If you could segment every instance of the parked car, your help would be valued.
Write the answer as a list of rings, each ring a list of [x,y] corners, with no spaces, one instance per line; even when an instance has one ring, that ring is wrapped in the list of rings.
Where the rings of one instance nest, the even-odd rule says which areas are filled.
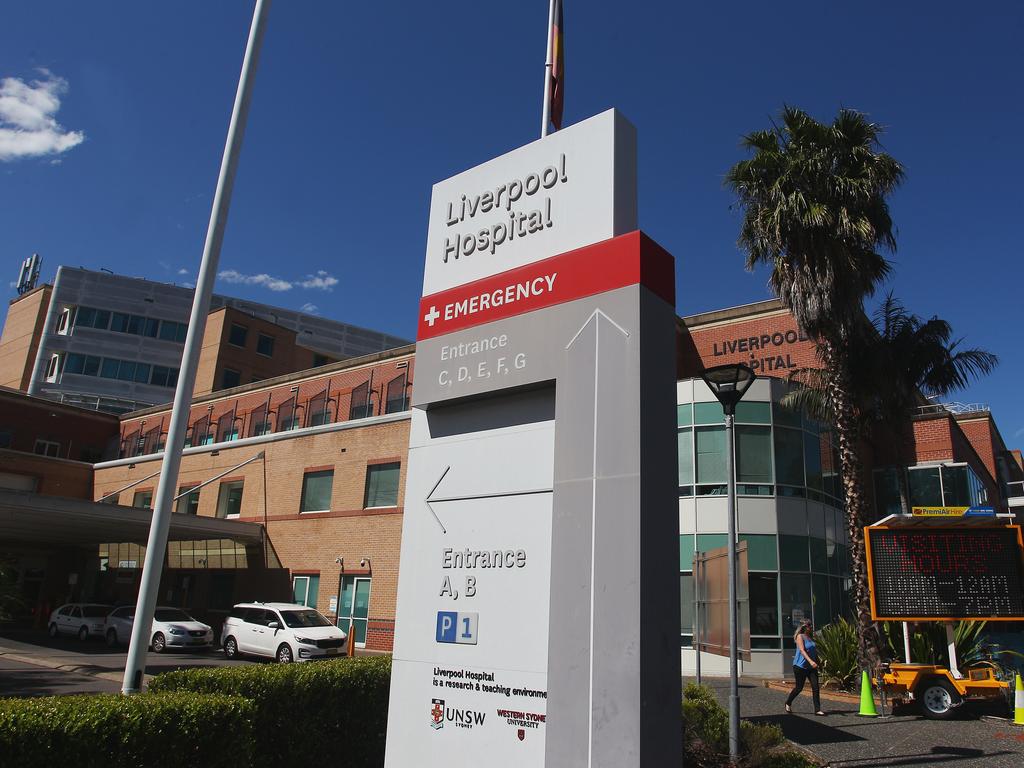
[[[157,653],[161,653],[170,648],[207,648],[213,646],[213,632],[210,626],[198,621],[181,609],[170,607],[157,607],[154,612],[154,618],[150,634],[150,647]],[[135,614],[135,606],[122,606],[112,611],[107,618],[104,632],[107,644],[112,647],[130,640]]]
[[[71,603],[60,606],[50,614],[48,625],[48,631],[51,638],[62,634],[69,635],[77,635],[80,640],[85,640],[91,636],[103,636],[105,627],[104,620],[113,607],[109,605],[86,603]]]
[[[314,609],[299,604],[258,602],[235,605],[225,620],[221,636],[225,656],[230,660],[242,654],[248,654],[273,658],[282,663],[330,657],[343,653],[347,635]]]

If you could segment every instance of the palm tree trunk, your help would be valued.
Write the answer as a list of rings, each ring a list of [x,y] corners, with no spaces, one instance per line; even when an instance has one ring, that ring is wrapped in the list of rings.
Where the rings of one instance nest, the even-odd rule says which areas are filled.
[[[858,448],[858,434],[851,395],[849,363],[845,342],[831,340],[821,340],[819,346],[823,359],[826,375],[826,391],[838,439],[841,464],[841,477],[845,498],[846,525],[850,546],[850,562],[855,613],[859,644],[858,660],[862,669],[873,669],[881,657],[878,636],[871,616],[863,531],[866,501],[863,490],[863,474]]]

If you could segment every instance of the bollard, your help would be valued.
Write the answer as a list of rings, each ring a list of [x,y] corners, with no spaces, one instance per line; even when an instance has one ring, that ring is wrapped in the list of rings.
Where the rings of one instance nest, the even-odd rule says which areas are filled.
[[[1014,708],[1014,724],[1020,725],[1024,725],[1024,685],[1022,685],[1022,678],[1018,672],[1015,679]]]

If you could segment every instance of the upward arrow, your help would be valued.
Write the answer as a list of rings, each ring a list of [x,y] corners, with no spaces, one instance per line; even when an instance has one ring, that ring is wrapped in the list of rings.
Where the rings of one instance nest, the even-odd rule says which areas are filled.
[[[587,765],[592,766],[593,737],[594,727],[593,719],[594,699],[594,661],[595,571],[598,450],[598,420],[600,369],[600,331],[602,319],[612,326],[624,340],[631,334],[599,308],[596,308],[579,329],[566,346],[566,350],[570,349],[592,322],[594,326],[594,404],[592,441],[593,439],[592,474],[591,544],[590,561],[590,604],[589,608],[590,654],[589,664],[588,751]]]
[[[623,328],[598,307],[592,313],[579,329],[566,346],[568,350],[576,341],[591,322],[595,322],[596,326],[600,324],[600,319],[603,318],[622,334],[626,339],[631,335]]]

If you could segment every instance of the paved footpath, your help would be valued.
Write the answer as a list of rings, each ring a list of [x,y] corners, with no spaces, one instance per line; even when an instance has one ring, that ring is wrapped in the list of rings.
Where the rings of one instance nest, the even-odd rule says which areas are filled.
[[[1024,764],[1024,726],[1015,726],[1007,719],[997,719],[986,713],[1005,715],[1005,708],[964,708],[954,721],[934,721],[925,719],[909,708],[894,717],[871,718],[858,717],[856,702],[822,700],[827,717],[814,717],[809,689],[794,704],[794,714],[786,714],[783,709],[786,693],[765,688],[759,680],[745,680],[740,685],[741,717],[750,721],[779,724],[788,739],[818,757],[830,768],[879,768],[921,766],[947,766],[951,768],[1022,768]],[[728,679],[706,677],[705,682],[712,688],[723,705],[728,702]]]

